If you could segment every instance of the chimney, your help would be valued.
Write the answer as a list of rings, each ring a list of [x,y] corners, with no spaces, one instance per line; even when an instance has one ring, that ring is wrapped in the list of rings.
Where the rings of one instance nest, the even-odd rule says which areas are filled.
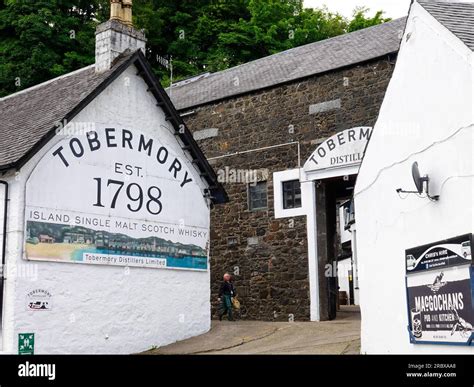
[[[96,30],[96,43],[95,66],[96,72],[102,72],[110,69],[115,58],[128,49],[134,51],[141,49],[145,54],[146,40],[144,33],[135,29],[132,22],[132,0],[110,0],[110,20],[99,25]]]

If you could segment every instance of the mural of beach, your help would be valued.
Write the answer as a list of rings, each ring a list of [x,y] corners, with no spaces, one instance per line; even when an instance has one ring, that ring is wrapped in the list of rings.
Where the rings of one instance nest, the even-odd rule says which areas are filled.
[[[201,247],[190,244],[177,243],[157,237],[139,238],[134,238],[121,233],[111,233],[107,231],[98,231],[84,227],[32,221],[27,221],[26,257],[30,260],[42,260],[68,262],[161,268],[174,268],[198,270],[208,270],[207,252]]]

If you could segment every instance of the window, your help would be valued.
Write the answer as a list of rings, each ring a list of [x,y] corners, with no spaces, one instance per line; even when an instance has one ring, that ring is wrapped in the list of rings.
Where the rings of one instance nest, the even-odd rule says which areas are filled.
[[[283,208],[286,209],[300,208],[302,204],[301,203],[301,188],[299,180],[293,180],[291,181],[287,181],[282,183],[283,187]]]
[[[227,244],[229,247],[232,246],[237,246],[238,244],[238,238],[233,236],[227,238]]]
[[[259,182],[255,184],[250,184],[248,189],[249,195],[249,209],[252,210],[267,209],[267,181],[262,181],[264,182]]]

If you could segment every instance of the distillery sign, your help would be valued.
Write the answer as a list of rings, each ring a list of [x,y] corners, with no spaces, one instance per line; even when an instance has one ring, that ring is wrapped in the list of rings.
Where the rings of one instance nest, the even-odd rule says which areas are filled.
[[[348,129],[338,133],[329,138],[322,143],[318,147],[310,157],[304,167],[305,172],[356,165],[361,164],[365,149],[372,132],[372,127],[358,127],[356,128]]]
[[[61,161],[65,168],[69,168],[71,162],[79,162],[81,159],[86,158],[88,153],[99,152],[103,149],[117,148],[144,154],[156,163],[156,167],[161,167],[175,179],[179,179],[181,188],[192,181],[189,172],[185,170],[179,158],[170,156],[170,153],[167,147],[162,145],[154,139],[141,134],[134,135],[130,130],[123,129],[119,130],[115,128],[105,128],[101,137],[97,131],[90,131],[86,133],[85,138],[74,137],[67,141],[67,145],[59,145],[52,153],[53,157]],[[132,165],[120,162],[115,162],[115,174],[123,175],[143,177],[143,166]],[[98,202],[101,207],[100,201]]]
[[[200,270],[207,270],[208,229],[201,215],[192,211],[190,198],[202,198],[201,188],[194,182],[191,163],[184,155],[177,143],[163,141],[163,137],[139,131],[103,126],[82,135],[63,137],[40,161],[27,182],[26,191],[25,229],[26,237],[25,254],[27,259],[77,263]]]

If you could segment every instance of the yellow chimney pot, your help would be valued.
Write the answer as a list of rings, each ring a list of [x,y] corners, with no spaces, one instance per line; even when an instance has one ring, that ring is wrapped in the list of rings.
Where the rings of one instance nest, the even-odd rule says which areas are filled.
[[[110,19],[119,21],[124,24],[131,26],[133,25],[132,18],[132,0],[110,0]]]
[[[133,25],[132,18],[132,0],[123,0],[122,3],[122,12],[123,20],[124,24],[131,26]]]
[[[110,18],[111,20],[115,20],[122,21],[122,5],[120,0],[111,0],[110,3]]]

